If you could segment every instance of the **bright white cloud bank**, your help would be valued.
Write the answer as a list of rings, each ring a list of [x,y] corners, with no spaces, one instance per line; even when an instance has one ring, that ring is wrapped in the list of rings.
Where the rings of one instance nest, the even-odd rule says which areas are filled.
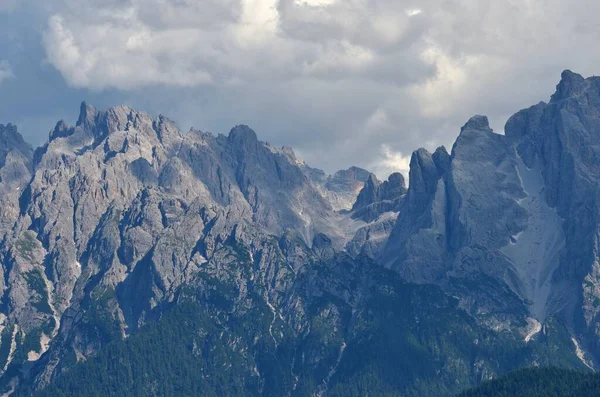
[[[212,89],[219,98],[198,112],[199,119],[210,125],[215,119],[230,117],[231,108],[239,109],[234,121],[253,123],[261,137],[295,145],[311,163],[330,169],[348,165],[348,157],[365,166],[374,164],[380,176],[399,167],[405,167],[411,150],[424,145],[431,150],[441,144],[451,144],[462,123],[474,113],[487,113],[498,130],[513,111],[548,98],[563,68],[569,68],[584,74],[599,73],[600,53],[597,49],[600,27],[594,16],[600,15],[600,3],[595,0],[512,0],[508,1],[474,0],[207,0],[62,0],[54,9],[43,36],[48,61],[58,69],[70,85],[97,90],[115,88],[126,90],[163,86],[202,90]]]
[[[421,25],[414,10],[405,13],[405,7],[388,3],[376,8],[369,2],[361,0],[294,0],[233,0],[177,1],[157,0],[130,0],[126,1],[75,0],[64,2],[64,8],[50,17],[44,39],[48,58],[73,86],[99,89],[110,87],[125,89],[157,84],[181,86],[239,83],[258,80],[271,82],[296,78],[314,78],[323,79],[362,76],[367,77],[400,51],[415,58],[420,56],[417,48],[411,49],[413,36],[417,39]],[[394,73],[385,77],[394,79]]]

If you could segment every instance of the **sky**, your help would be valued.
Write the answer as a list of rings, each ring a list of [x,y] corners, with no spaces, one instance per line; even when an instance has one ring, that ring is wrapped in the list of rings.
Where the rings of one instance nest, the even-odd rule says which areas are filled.
[[[279,146],[291,146],[309,165],[331,172],[354,165],[367,168],[383,179],[393,171],[407,172],[411,152],[421,146],[431,151],[444,144],[449,150],[464,123],[475,114],[487,115],[495,132],[502,133],[506,119],[520,109],[549,99],[565,68],[587,76],[600,73],[600,2],[593,0],[181,0],[0,0],[0,123],[13,122],[34,147],[43,143],[58,119],[74,124],[81,100],[100,108],[126,104],[155,116],[162,114],[177,122],[184,133],[191,128],[226,134],[236,124],[247,124],[256,131],[260,139]]]

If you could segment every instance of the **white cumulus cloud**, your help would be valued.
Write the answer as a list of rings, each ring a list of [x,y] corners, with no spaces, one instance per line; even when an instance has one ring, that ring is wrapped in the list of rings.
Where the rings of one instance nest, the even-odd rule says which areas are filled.
[[[44,36],[44,44],[49,62],[57,68],[72,86],[96,89],[111,88],[129,89],[154,85],[195,86],[260,80],[274,82],[309,76],[322,79],[346,77],[368,73],[367,67],[377,68],[379,63],[385,63],[384,47],[400,42],[419,26],[418,22],[412,26],[402,7],[382,2],[381,10],[375,10],[368,2],[361,0],[342,2],[330,0],[268,0],[206,1],[128,0],[122,1],[66,0],[48,20]]]

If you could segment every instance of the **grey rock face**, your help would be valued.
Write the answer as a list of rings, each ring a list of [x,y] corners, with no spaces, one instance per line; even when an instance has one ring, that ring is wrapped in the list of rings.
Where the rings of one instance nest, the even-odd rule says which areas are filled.
[[[519,313],[519,306],[541,323],[552,317],[559,318],[571,327],[576,339],[584,335],[584,348],[596,351],[597,337],[591,327],[598,321],[597,295],[597,226],[599,220],[595,211],[598,201],[598,166],[600,158],[596,150],[600,132],[600,78],[585,78],[566,70],[549,103],[541,103],[516,114],[506,123],[506,136],[492,133],[485,116],[474,116],[463,127],[450,156],[442,148],[432,155],[421,149],[414,153],[411,161],[410,187],[401,207],[399,217],[382,256],[384,263],[412,281],[438,284],[455,293],[459,292],[465,306],[475,314],[507,309],[498,299],[510,300],[512,313]],[[487,292],[461,286],[486,277]]]
[[[16,152],[31,162],[33,151],[30,145],[26,143],[21,135],[17,132],[17,127],[9,123],[6,125],[0,124],[0,167],[4,167],[7,162],[7,156],[12,152]],[[31,163],[27,165],[31,167]]]
[[[323,171],[312,168],[302,163],[302,169],[309,179],[317,188],[320,193],[329,203],[334,211],[349,211],[355,202],[359,193],[365,184],[370,175],[368,171],[358,167],[351,167],[345,170],[341,170],[332,175],[326,175]]]
[[[375,202],[379,201],[379,187],[381,186],[382,182],[378,180],[374,174],[371,174],[365,183],[364,187],[360,192],[353,206],[352,210],[355,211],[358,209],[361,209]]]
[[[4,257],[7,253],[8,249],[6,247],[11,231],[20,214],[20,198],[25,191],[31,178],[33,154],[32,148],[26,144],[14,125],[9,124],[5,125],[0,124],[0,257]],[[11,264],[2,259],[2,268],[3,274],[7,274]],[[7,287],[4,276],[0,282],[0,290],[3,294]],[[0,326],[5,326],[4,320]],[[22,248],[26,251],[25,243]]]
[[[406,192],[404,177],[399,173],[394,173],[389,176],[388,181],[380,182],[374,175],[370,174],[354,203],[350,212],[352,219],[363,221],[367,224],[359,228],[352,239],[347,243],[345,249],[352,256],[364,255],[373,259],[379,257],[391,232]]]
[[[531,315],[543,322],[547,299],[537,286],[542,273],[541,264],[529,261],[525,264],[518,262],[528,255],[516,248],[520,234],[535,229],[534,236],[540,236],[539,208],[527,208],[521,204],[528,195],[535,196],[534,202],[539,203],[539,189],[528,192],[526,184],[519,173],[519,164],[512,142],[506,137],[493,133],[485,116],[475,116],[466,123],[453,147],[451,157],[442,147],[432,155],[422,150],[415,152],[411,162],[410,187],[399,217],[385,249],[384,262],[410,280],[422,283],[436,283],[452,291],[459,290],[465,303],[474,313],[504,311],[505,307],[496,303],[499,294],[508,295],[504,300],[516,302],[511,313],[522,313],[521,305],[529,307]],[[482,277],[488,279],[487,292],[464,288],[465,283],[480,282]],[[471,300],[475,294],[480,294],[477,300]],[[470,302],[477,302],[475,308]]]
[[[360,228],[346,246],[346,250],[350,255],[355,256],[364,255],[372,259],[379,258],[382,251],[386,244],[396,222],[398,215],[396,212],[386,212],[377,215],[377,219]]]
[[[409,175],[410,181],[410,187],[399,209],[400,215],[387,242],[382,257],[387,266],[395,268],[397,264],[402,264],[401,274],[408,279],[414,281],[426,281],[431,282],[439,277],[438,273],[443,266],[443,259],[447,242],[444,236],[446,232],[446,183],[444,177],[446,170],[444,160],[447,156],[445,149],[440,147],[434,156],[422,148],[414,152],[411,158]],[[421,259],[425,262],[427,266],[422,266]]]
[[[353,202],[368,172],[355,168],[322,178],[298,160],[290,148],[274,148],[258,140],[256,134],[248,126],[237,126],[226,136],[194,131],[182,135],[173,122],[162,116],[152,119],[146,114],[124,106],[100,111],[83,102],[76,125],[71,127],[61,120],[50,133],[48,142],[34,154],[11,125],[0,127],[0,201],[3,205],[0,233],[4,273],[1,286],[7,306],[1,321],[4,330],[13,332],[14,354],[6,358],[5,366],[16,365],[27,337],[32,350],[24,352],[25,360],[34,362],[44,357],[36,383],[42,387],[62,370],[62,356],[74,354],[79,361],[99,350],[104,341],[117,335],[126,336],[151,319],[149,313],[160,304],[174,299],[180,287],[201,273],[226,276],[222,268],[232,255],[258,255],[266,241],[282,238],[293,269],[281,270],[274,277],[285,286],[286,272],[296,272],[316,258],[330,259],[364,223],[354,220],[332,207]],[[97,326],[80,314],[94,309],[100,300],[112,325],[90,333]],[[269,275],[276,257],[263,256],[259,268]],[[235,274],[226,277],[246,278],[250,275]]]
[[[20,191],[28,183],[31,176],[33,155],[33,149],[25,142],[15,126],[11,124],[4,125],[0,123],[0,181],[3,191],[0,195],[0,199],[14,192],[19,197]],[[12,217],[8,214],[3,214],[0,220],[0,222],[14,221],[14,217]],[[11,205],[7,201],[6,205]]]
[[[576,331],[590,336],[586,345],[597,349],[598,293],[597,285],[598,257],[597,241],[599,220],[597,212],[598,200],[598,185],[600,152],[598,146],[600,135],[600,79],[596,77],[586,79],[568,70],[563,72],[561,81],[548,104],[542,103],[518,113],[509,120],[506,126],[506,134],[515,144],[519,155],[529,168],[539,167],[543,184],[543,194],[546,201],[557,212],[562,226],[561,247],[557,267],[552,276],[552,289],[549,300],[550,310],[561,313],[573,326]]]
[[[245,125],[234,127],[226,137],[194,130],[182,135],[173,122],[122,106],[100,111],[83,102],[75,127],[60,121],[50,133],[48,142],[34,153],[11,125],[0,127],[0,253],[4,275],[0,283],[4,304],[0,318],[1,343],[11,342],[6,357],[0,357],[0,373],[10,366],[33,367],[30,382],[41,388],[71,366],[64,357],[86,360],[113,339],[126,337],[160,316],[163,306],[177,303],[190,285],[209,301],[216,296],[235,303],[235,312],[220,311],[216,316],[238,315],[256,310],[268,313],[268,339],[276,348],[289,337],[311,339],[302,363],[314,369],[326,363],[330,372],[317,390],[323,393],[342,360],[347,340],[341,329],[352,329],[367,287],[361,277],[388,277],[372,266],[386,266],[410,283],[439,285],[480,326],[523,344],[561,321],[577,345],[571,353],[592,367],[599,358],[600,268],[598,264],[600,153],[600,78],[588,79],[566,70],[551,100],[521,111],[508,120],[505,136],[493,133],[485,116],[474,116],[463,126],[450,154],[443,146],[431,153],[419,148],[411,158],[408,190],[402,175],[395,172],[384,182],[356,166],[329,176],[300,162],[289,148],[275,148],[258,140],[255,132]],[[321,340],[307,338],[318,324],[326,324]],[[377,299],[397,291],[383,289]]]
[[[400,203],[406,192],[404,177],[399,173],[394,173],[389,176],[388,181],[380,182],[372,173],[367,180],[364,187],[360,192],[352,208],[352,217],[356,219],[361,219],[367,222],[371,222],[377,219],[381,215],[387,212],[397,212],[399,208]]]
[[[26,143],[18,132],[16,126],[10,124],[6,125],[0,125],[0,200],[2,200],[2,211],[0,218],[0,231],[5,231],[13,225],[19,212],[18,203],[18,199],[29,181],[31,177],[32,168],[33,152],[32,148]],[[4,236],[0,235],[0,239]]]

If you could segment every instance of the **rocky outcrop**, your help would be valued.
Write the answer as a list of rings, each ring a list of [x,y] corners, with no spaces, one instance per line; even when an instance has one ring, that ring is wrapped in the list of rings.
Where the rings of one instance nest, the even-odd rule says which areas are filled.
[[[13,124],[4,125],[0,124],[0,257],[4,276],[0,281],[0,291],[4,294],[11,281],[6,277],[13,265],[7,258],[9,241],[11,237],[11,232],[21,212],[21,203],[20,198],[31,179],[33,155],[33,150],[23,139]],[[34,250],[27,238],[20,242],[16,250],[22,252],[26,257]],[[5,316],[0,316],[0,328],[11,326]],[[28,301],[27,290],[22,289],[24,295],[23,300]]]
[[[597,325],[600,308],[598,301],[598,227],[600,219],[597,210],[599,203],[598,187],[600,150],[597,143],[600,137],[600,77],[585,78],[566,69],[562,74],[561,80],[549,103],[542,103],[517,113],[506,123],[506,135],[514,144],[519,157],[528,168],[540,170],[543,187],[543,197],[548,205],[554,209],[561,226],[560,245],[556,267],[552,274],[552,287],[549,298],[549,311],[560,313],[578,334],[586,335],[584,347],[594,349],[598,360],[598,336]]]
[[[495,134],[489,127],[486,117],[476,116],[468,121],[462,129],[450,156],[442,148],[432,155],[421,149],[413,154],[410,173],[410,187],[400,209],[400,215],[385,248],[382,261],[409,280],[421,283],[435,283],[461,296],[465,306],[474,313],[494,313],[508,322],[505,312],[519,313],[523,310],[541,323],[555,317],[568,324],[573,335],[586,335],[584,345],[597,352],[597,336],[591,328],[597,321],[597,263],[597,206],[598,156],[596,143],[600,129],[598,118],[600,110],[600,78],[585,78],[566,70],[549,103],[540,103],[516,114],[507,122],[504,135]],[[482,283],[485,277],[486,290],[472,287],[473,282]]]
[[[360,228],[346,246],[347,252],[354,256],[363,255],[373,259],[379,257],[392,231],[407,191],[404,179],[401,173],[394,173],[389,176],[388,180],[381,182],[371,173],[359,194],[350,212],[352,218],[368,223]]]
[[[565,72],[551,100],[521,111],[507,122],[504,135],[493,133],[485,116],[474,116],[463,126],[450,154],[443,146],[432,153],[420,148],[411,157],[408,190],[402,175],[394,172],[385,182],[356,166],[330,176],[299,161],[290,148],[276,148],[258,140],[256,132],[244,125],[234,127],[227,136],[193,130],[184,134],[163,115],[156,118],[122,105],[102,112],[83,102],[75,127],[60,121],[50,133],[47,144],[33,152],[11,125],[0,127],[0,253],[4,275],[0,283],[3,299],[0,318],[0,371],[38,389],[48,384],[76,363],[91,358],[109,342],[133,335],[184,300],[200,303],[212,327],[234,338],[220,341],[256,366],[244,369],[260,379],[255,386],[263,395],[270,386],[289,393],[299,387],[321,394],[340,381],[336,376],[369,355],[359,346],[380,337],[438,329],[440,324],[461,328],[463,337],[453,349],[460,359],[448,358],[436,345],[430,353],[434,363],[454,363],[425,369],[470,384],[505,370],[536,362],[593,367],[599,358],[600,268],[598,264],[600,152],[600,80]],[[264,351],[285,361],[287,385],[271,386],[260,368]],[[499,340],[524,360],[513,363],[490,362]],[[420,380],[428,377],[405,370]],[[389,334],[387,323],[399,327]]]
[[[50,133],[48,142],[34,154],[11,125],[1,128],[0,199],[4,203],[1,229],[4,282],[1,286],[6,304],[3,323],[6,330],[19,326],[14,356],[2,358],[4,367],[44,357],[37,382],[43,386],[63,368],[62,356],[73,354],[80,360],[92,354],[116,335],[127,335],[151,319],[151,311],[162,303],[173,300],[182,285],[189,283],[200,271],[218,275],[231,255],[261,255],[265,241],[276,239],[292,230],[303,248],[299,258],[291,261],[295,272],[306,265],[307,252],[320,258],[329,258],[364,224],[333,208],[333,194],[339,202],[348,201],[361,184],[365,171],[356,168],[316,181],[289,148],[274,148],[258,140],[254,131],[243,125],[233,128],[226,137],[193,130],[186,134],[180,133],[175,124],[163,116],[154,118],[123,105],[102,112],[83,102],[76,125],[71,127],[61,120]],[[81,314],[95,309],[99,299],[111,325],[100,327]],[[264,263],[266,273],[272,271],[274,257]]]
[[[430,282],[439,277],[437,274],[443,266],[443,257],[446,251],[446,239],[442,237],[446,231],[445,217],[446,213],[446,184],[444,176],[447,171],[446,165],[448,156],[445,148],[441,147],[433,155],[422,148],[412,153],[409,176],[410,186],[399,209],[400,215],[386,244],[382,258],[386,266],[395,268],[406,278],[413,281],[426,281]],[[421,259],[425,262],[427,266],[422,266]],[[402,268],[397,267],[402,263]]]
[[[399,173],[394,173],[389,176],[388,181],[380,182],[372,173],[368,178],[363,188],[360,192],[352,208],[353,213],[352,217],[356,219],[361,219],[367,222],[371,222],[377,219],[378,217],[387,212],[398,212],[400,203],[406,192],[404,177]]]
[[[26,187],[31,177],[33,156],[33,149],[24,141],[22,136],[18,132],[16,126],[10,124],[4,125],[0,124],[0,232],[0,241],[4,238],[4,234],[10,230],[14,224],[19,214],[19,198],[22,192]]]
[[[328,201],[334,211],[350,211],[357,198],[357,196],[365,184],[370,175],[369,171],[354,166],[347,169],[338,171],[332,175],[327,175],[321,170],[312,168],[303,163],[298,162],[309,180],[313,183],[322,196]]]

